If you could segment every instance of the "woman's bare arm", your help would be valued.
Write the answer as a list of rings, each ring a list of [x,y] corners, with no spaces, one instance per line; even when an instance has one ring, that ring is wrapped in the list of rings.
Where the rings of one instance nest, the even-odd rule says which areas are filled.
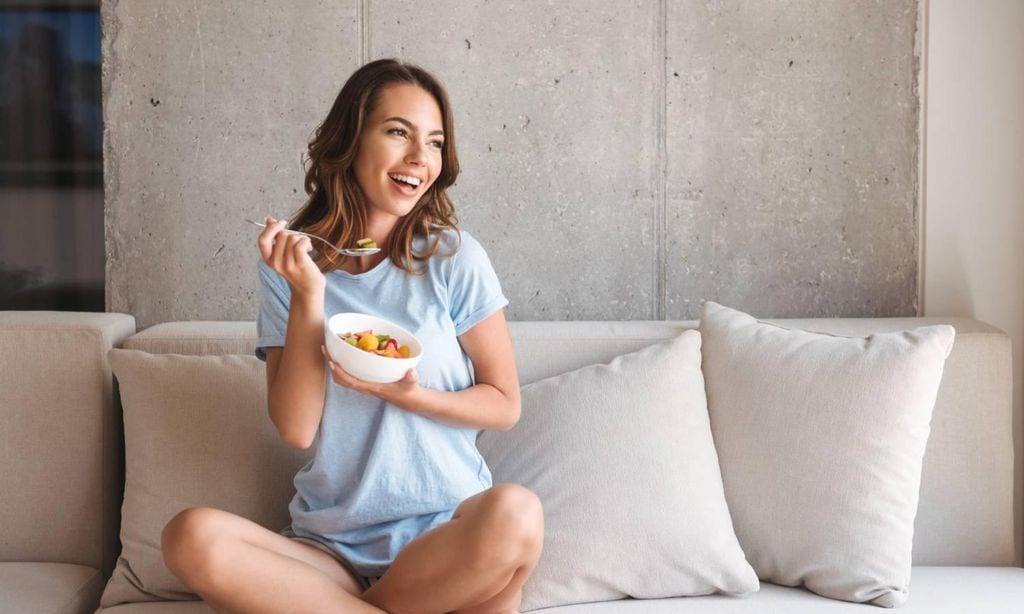
[[[323,301],[314,299],[304,301],[293,295],[289,317],[285,347],[267,348],[267,387],[270,418],[284,441],[295,448],[306,449],[312,444],[321,420],[325,395],[325,368],[320,349],[323,339]]]

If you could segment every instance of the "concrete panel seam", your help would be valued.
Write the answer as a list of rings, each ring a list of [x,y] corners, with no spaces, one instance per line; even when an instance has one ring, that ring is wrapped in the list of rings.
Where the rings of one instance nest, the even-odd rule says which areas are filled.
[[[120,169],[116,159],[117,148],[113,142],[111,98],[114,91],[114,83],[120,72],[120,63],[117,53],[117,42],[121,27],[118,10],[119,0],[105,0],[100,4],[101,52],[101,73],[102,155],[104,191],[104,250],[106,254],[104,266],[104,297],[105,309],[111,310],[114,291],[112,269],[112,261],[116,261],[117,246],[112,239],[115,229],[110,213],[112,200],[120,193]]]
[[[917,316],[924,316],[926,303],[925,284],[927,240],[927,135],[928,125],[927,120],[928,98],[928,52],[929,42],[928,33],[929,23],[928,19],[930,0],[920,0],[919,5],[917,40],[918,66],[917,74],[918,86],[917,96],[919,105],[918,112],[918,174],[917,207],[918,211],[917,222],[918,237],[917,298]]]
[[[359,6],[360,52],[361,64],[367,64],[370,60],[370,51],[371,47],[370,42],[370,0],[361,0]]]
[[[656,145],[654,180],[654,203],[655,283],[653,319],[664,320],[667,316],[667,260],[665,243],[667,238],[666,224],[667,172],[667,137],[666,133],[668,56],[667,51],[667,0],[658,0],[656,16],[656,30],[654,48],[655,60],[652,72],[655,78],[654,95],[655,117],[654,126]]]

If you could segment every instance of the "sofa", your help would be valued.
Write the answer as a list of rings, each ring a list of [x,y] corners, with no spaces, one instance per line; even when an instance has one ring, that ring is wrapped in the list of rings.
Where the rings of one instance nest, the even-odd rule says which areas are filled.
[[[0,454],[3,458],[0,555],[0,612],[133,614],[207,612],[211,610],[159,568],[159,541],[152,532],[186,504],[226,508],[276,531],[287,523],[287,503],[293,493],[290,477],[308,458],[308,451],[291,449],[278,439],[266,416],[263,366],[253,355],[256,333],[254,322],[167,322],[136,332],[133,316],[115,313],[32,312],[0,311],[0,408]],[[1012,366],[1010,338],[991,325],[965,318],[867,318],[769,320],[779,327],[853,338],[943,324],[953,326],[957,337],[946,359],[931,418],[913,526],[913,568],[904,612],[1024,612],[1024,577],[1016,537],[1021,525],[1020,476],[1015,472],[1014,431],[1021,419],[1012,410]],[[700,325],[695,321],[579,322],[510,322],[523,386],[664,342]],[[824,597],[799,586],[782,586],[762,579],[759,590],[739,596],[718,594],[651,599],[625,594],[619,599],[559,605],[544,610],[560,614],[631,612],[783,613],[863,612],[872,606]],[[615,541],[616,534],[585,533],[593,527],[578,527],[590,541]],[[159,385],[141,386],[139,376],[166,378]],[[204,454],[220,458],[216,467],[204,461]],[[524,401],[524,417],[532,410]]]

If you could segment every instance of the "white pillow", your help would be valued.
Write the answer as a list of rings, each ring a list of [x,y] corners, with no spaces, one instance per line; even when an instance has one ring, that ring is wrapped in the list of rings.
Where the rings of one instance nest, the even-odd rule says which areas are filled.
[[[929,425],[945,361],[956,335],[951,325],[929,326],[902,332],[877,334],[862,338],[843,337],[783,328],[711,302],[705,304],[700,326],[709,410],[728,503],[740,543],[761,580],[789,586],[803,585],[815,593],[832,598],[896,608],[904,602],[909,590],[914,519],[917,511],[922,462],[929,433]]]
[[[678,337],[620,357],[605,365],[589,366],[522,387],[522,416],[510,432],[483,432],[477,443],[496,481],[522,484],[538,495],[544,505],[545,541],[542,558],[524,588],[523,610],[628,597],[653,598],[721,593],[740,594],[758,590],[758,581],[739,546],[731,524],[709,424],[700,361],[700,333],[691,329]]]

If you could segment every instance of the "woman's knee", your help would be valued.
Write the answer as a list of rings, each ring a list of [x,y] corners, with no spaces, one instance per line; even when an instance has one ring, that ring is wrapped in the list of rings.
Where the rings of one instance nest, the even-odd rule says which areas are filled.
[[[544,525],[542,504],[536,494],[524,487],[516,484],[498,484],[489,489],[481,510],[481,546],[493,556],[497,555],[514,568],[538,559],[542,547]]]
[[[186,576],[207,575],[211,564],[211,555],[214,551],[215,538],[223,535],[221,511],[204,507],[193,507],[181,511],[166,524],[161,533],[161,547],[165,565],[180,578],[184,581]]]

